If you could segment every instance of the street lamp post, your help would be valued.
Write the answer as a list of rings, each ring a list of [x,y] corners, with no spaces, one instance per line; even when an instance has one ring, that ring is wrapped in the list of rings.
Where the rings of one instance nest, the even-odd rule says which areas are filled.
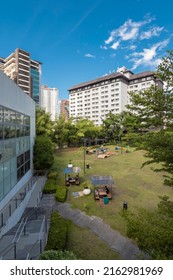
[[[86,142],[87,138],[85,138],[83,139],[84,143],[83,141],[84,145],[84,174],[85,172],[85,164],[86,150]]]

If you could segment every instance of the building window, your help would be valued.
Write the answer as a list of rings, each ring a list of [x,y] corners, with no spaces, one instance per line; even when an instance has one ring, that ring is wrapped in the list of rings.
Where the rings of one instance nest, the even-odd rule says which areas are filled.
[[[15,111],[2,106],[0,106],[0,200],[2,200],[16,184],[18,180],[20,180],[30,168],[30,117]]]

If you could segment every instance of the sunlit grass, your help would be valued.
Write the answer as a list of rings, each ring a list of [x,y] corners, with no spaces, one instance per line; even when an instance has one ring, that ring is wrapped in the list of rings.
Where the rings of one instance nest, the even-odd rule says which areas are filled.
[[[55,154],[55,161],[52,169],[58,171],[59,175],[59,185],[64,185],[65,180],[64,169],[70,160],[72,161],[73,165],[81,167],[80,178],[82,182],[86,181],[91,183],[90,179],[91,175],[110,175],[114,178],[113,194],[113,198],[108,205],[95,201],[93,197],[93,191],[89,196],[85,196],[74,198],[71,192],[83,190],[81,186],[70,186],[68,192],[67,201],[74,207],[81,209],[82,211],[86,211],[86,204],[87,206],[87,215],[95,215],[102,218],[109,225],[123,234],[126,235],[126,224],[120,214],[122,210],[122,206],[124,201],[128,202],[128,209],[136,212],[140,206],[151,210],[156,208],[159,201],[159,196],[167,195],[173,199],[173,190],[167,186],[163,185],[163,175],[152,171],[150,166],[141,167],[142,163],[146,160],[142,151],[136,151],[132,149],[129,153],[125,153],[115,152],[115,147],[109,145],[109,149],[115,154],[110,157],[105,159],[98,159],[96,154],[90,155],[85,155],[85,163],[89,164],[91,168],[86,170],[84,175],[84,155],[83,148],[70,149],[59,151]]]

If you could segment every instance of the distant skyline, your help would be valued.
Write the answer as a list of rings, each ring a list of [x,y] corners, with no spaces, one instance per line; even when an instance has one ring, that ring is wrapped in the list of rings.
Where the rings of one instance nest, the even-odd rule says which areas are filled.
[[[6,57],[13,52],[17,47],[30,52],[32,59],[42,62],[42,85],[46,85],[51,88],[58,88],[59,92],[59,99],[68,99],[68,89],[73,86],[114,72],[123,65],[135,73],[137,73],[148,70],[155,70],[162,57],[166,55],[166,50],[173,50],[173,25],[171,4],[171,0],[160,1],[152,0],[126,0],[122,1],[110,0],[46,0],[36,0],[24,1],[20,0],[12,1],[6,0],[1,3],[0,30],[0,57]]]

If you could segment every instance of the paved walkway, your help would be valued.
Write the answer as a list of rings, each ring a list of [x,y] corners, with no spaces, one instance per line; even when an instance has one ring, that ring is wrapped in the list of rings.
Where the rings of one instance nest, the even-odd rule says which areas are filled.
[[[122,257],[122,259],[131,260],[140,259],[141,254],[143,255],[142,253],[139,249],[133,242],[133,241],[121,235],[118,231],[111,229],[111,227],[103,222],[101,218],[94,216],[89,216],[87,215],[83,212],[78,209],[72,209],[69,203],[62,203],[56,202],[53,208],[53,209],[58,211],[61,216],[65,218],[70,219],[73,223],[82,227],[86,227],[88,228],[94,233],[102,240],[107,243],[108,246],[112,249],[117,251]]]
[[[94,216],[89,216],[85,213],[77,209],[73,209],[70,204],[57,202],[55,200],[54,195],[43,195],[39,207],[43,211],[46,218],[49,221],[52,212],[53,211],[58,211],[61,216],[72,221],[73,223],[82,227],[87,227],[109,246],[112,249],[116,251],[121,255],[122,259],[131,260],[140,259],[141,253],[142,253],[139,249],[133,242],[133,241],[121,235],[118,231],[111,229],[109,225],[105,224],[101,218]],[[33,220],[26,228],[27,234],[21,237],[19,244],[18,243],[17,259],[24,259],[26,256],[26,252],[37,242],[38,238],[38,234],[40,230],[39,220],[41,224],[40,215],[35,221]],[[0,239],[0,252],[4,248],[5,244],[9,246],[13,237],[14,233],[9,232],[4,237]],[[14,253],[12,249],[10,252],[9,259],[13,259]],[[34,203],[30,202],[27,206],[32,207]],[[32,201],[35,200],[36,195],[35,192]],[[34,254],[38,256],[39,251],[37,247],[37,253]],[[38,225],[38,231],[36,229]],[[48,223],[49,228],[49,222]]]

